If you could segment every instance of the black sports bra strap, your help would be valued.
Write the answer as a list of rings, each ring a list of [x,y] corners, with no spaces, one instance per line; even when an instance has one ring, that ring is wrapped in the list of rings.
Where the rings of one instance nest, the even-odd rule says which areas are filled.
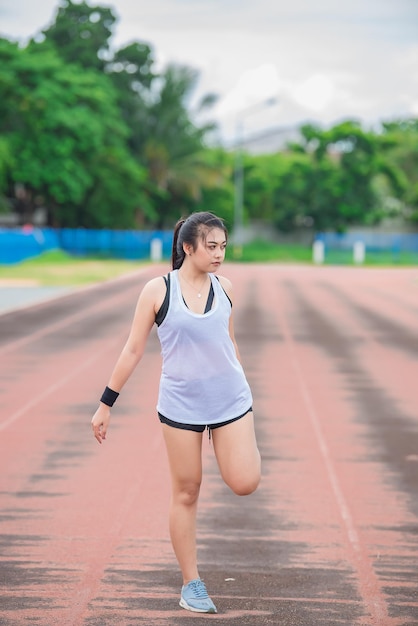
[[[155,318],[155,322],[159,327],[164,320],[166,316],[168,310],[170,298],[170,273],[168,273],[167,276],[162,276],[166,284],[166,292],[164,300]],[[208,313],[212,308],[215,295],[212,282],[211,283],[207,301],[205,307],[204,314]],[[187,307],[187,304],[183,298],[184,303]]]
[[[159,326],[164,320],[168,311],[170,295],[170,273],[168,273],[167,276],[163,276],[166,286],[166,293],[162,304],[156,315],[155,319],[155,323]]]
[[[209,312],[211,309],[213,304],[214,296],[214,291],[212,281],[211,283],[209,293],[204,312],[205,314]]]

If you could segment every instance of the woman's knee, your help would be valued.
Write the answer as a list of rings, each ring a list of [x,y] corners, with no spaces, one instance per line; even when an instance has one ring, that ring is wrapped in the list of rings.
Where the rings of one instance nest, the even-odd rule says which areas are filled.
[[[243,476],[235,476],[229,480],[225,481],[230,488],[235,494],[240,496],[244,496],[252,494],[256,490],[259,485],[261,478],[261,474],[259,470],[256,470],[251,474]]]
[[[235,495],[240,496],[248,496],[253,493],[257,488],[260,483],[260,476],[258,475],[246,480],[242,480],[234,481],[230,486]]]
[[[187,483],[183,483],[180,485],[174,486],[173,491],[173,500],[178,504],[185,506],[190,506],[194,505],[197,501],[199,496],[200,490],[200,483],[194,482],[189,482]]]

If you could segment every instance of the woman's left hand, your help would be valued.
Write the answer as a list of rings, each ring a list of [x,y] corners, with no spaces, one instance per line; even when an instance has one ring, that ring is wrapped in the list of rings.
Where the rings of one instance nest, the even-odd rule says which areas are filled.
[[[106,435],[110,420],[110,407],[102,403],[101,403],[94,415],[91,422],[92,426],[93,433],[95,437],[100,444],[106,439]]]

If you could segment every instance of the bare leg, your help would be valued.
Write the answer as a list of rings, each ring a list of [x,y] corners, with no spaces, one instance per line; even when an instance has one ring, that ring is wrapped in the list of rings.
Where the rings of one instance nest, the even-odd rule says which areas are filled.
[[[196,534],[196,519],[198,499],[202,477],[202,462],[201,458],[202,446],[202,433],[175,428],[164,424],[162,425],[167,451],[172,483],[172,496],[169,521],[171,540],[183,577],[183,585],[199,577],[197,565]]]
[[[223,479],[233,492],[239,495],[247,495],[255,491],[260,481],[261,473],[261,466],[260,455],[257,445],[254,428],[253,412],[249,412],[242,418],[232,423],[212,430],[214,448],[219,468]]]

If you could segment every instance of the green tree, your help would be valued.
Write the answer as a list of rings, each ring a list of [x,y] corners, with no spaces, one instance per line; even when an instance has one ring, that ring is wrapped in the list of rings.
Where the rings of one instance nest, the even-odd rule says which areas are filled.
[[[121,121],[112,86],[108,78],[93,71],[80,72],[77,66],[65,63],[50,50],[42,48],[21,49],[16,45],[1,39],[0,44],[0,113],[0,132],[13,157],[13,166],[7,170],[10,196],[16,184],[19,191],[17,200],[24,206],[24,219],[29,219],[35,208],[41,204],[48,208],[49,224],[91,226],[91,211],[86,203],[97,187],[104,184],[104,174],[108,176],[111,162],[113,179],[112,190],[119,189],[117,194],[107,198],[109,205],[117,207],[113,219],[113,225],[122,219],[126,223],[135,224],[135,211],[146,205],[140,189],[144,176],[143,169],[132,158],[126,148],[127,130]],[[94,223],[109,223],[109,213],[102,220],[103,207],[99,207]],[[134,196],[125,193],[126,188],[136,190]]]
[[[4,137],[0,137],[0,213],[7,212],[9,208],[6,195],[9,188],[9,180],[8,182],[9,173],[13,166],[13,159],[10,148],[9,141]]]
[[[386,192],[394,215],[398,215],[413,224],[418,225],[418,119],[404,119],[383,123],[382,133],[379,137],[381,149],[391,174],[392,188]],[[391,194],[394,189],[395,194]]]
[[[287,232],[293,231],[307,224],[311,225],[314,200],[312,186],[314,178],[314,166],[311,155],[302,153],[283,152],[275,155],[267,155],[255,157],[250,160],[253,165],[246,170],[245,198],[250,217],[270,222],[278,231]]]
[[[203,189],[219,179],[215,164],[209,167],[203,155],[205,134],[212,128],[211,124],[199,126],[192,122],[193,113],[189,109],[189,99],[196,86],[198,75],[192,68],[170,65],[158,75],[154,71],[153,50],[149,44],[142,42],[134,42],[110,54],[108,43],[115,17],[111,10],[96,6],[91,8],[85,1],[79,4],[65,0],[56,17],[54,24],[44,31],[45,41],[42,45],[53,45],[58,54],[67,61],[76,62],[84,67],[103,70],[113,83],[121,116],[129,131],[127,141],[133,159],[147,170],[148,175],[142,184],[147,199],[142,202],[149,223],[161,227],[172,224],[179,214],[192,211],[202,197]],[[200,102],[199,109],[211,107],[215,100],[214,95],[208,95]]]
[[[151,204],[158,207],[157,223],[158,227],[170,226],[181,214],[185,214],[196,208],[202,197],[203,189],[219,186],[222,169],[218,164],[205,158],[204,136],[213,127],[209,124],[198,127],[193,123],[187,105],[190,97],[196,85],[198,74],[190,68],[176,65],[169,65],[152,85],[149,101],[146,108],[138,109],[142,115],[143,123],[136,126],[133,135],[134,155],[147,169],[149,176],[149,186],[148,191]],[[199,111],[212,105],[215,97],[205,97],[198,107]]]
[[[304,141],[298,146],[293,146],[294,155],[306,154],[311,160],[305,163],[303,169],[297,164],[291,169],[290,178],[299,188],[300,196],[297,203],[302,210],[303,216],[298,216],[298,220],[311,222],[316,231],[331,229],[339,231],[344,230],[349,224],[376,224],[384,215],[380,206],[375,184],[376,178],[383,173],[390,178],[390,170],[380,157],[378,141],[374,133],[364,131],[357,122],[348,120],[327,130],[311,125],[302,126],[301,131]]]
[[[193,208],[200,211],[210,211],[215,213],[221,217],[225,222],[228,229],[232,230],[234,223],[234,185],[232,179],[232,175],[234,164],[233,154],[219,147],[217,148],[207,148],[201,153],[201,157],[204,162],[204,180],[210,175],[212,176],[210,184],[202,184],[201,189],[200,196],[196,204]]]
[[[152,49],[147,43],[135,42],[116,51],[113,58],[106,66],[106,72],[109,76],[115,88],[118,98],[118,103],[122,117],[130,131],[129,140],[129,146],[134,154],[140,154],[146,132],[145,126],[147,121],[147,108],[152,101],[153,85],[158,77],[153,71],[154,58]]]
[[[382,191],[396,193],[402,189],[400,173],[383,157],[378,135],[363,130],[357,122],[347,121],[325,131],[314,125],[301,126],[302,141],[275,155],[245,156],[245,203],[250,216],[270,220],[280,231],[291,231],[302,226],[310,226],[317,230],[343,230],[350,224],[375,224],[388,213],[382,199]]]
[[[53,45],[59,55],[69,63],[76,63],[88,69],[104,70],[109,54],[109,41],[116,18],[111,8],[100,6],[90,6],[84,1],[77,4],[71,0],[62,0],[55,17],[54,21],[49,27],[42,31],[47,43]]]

